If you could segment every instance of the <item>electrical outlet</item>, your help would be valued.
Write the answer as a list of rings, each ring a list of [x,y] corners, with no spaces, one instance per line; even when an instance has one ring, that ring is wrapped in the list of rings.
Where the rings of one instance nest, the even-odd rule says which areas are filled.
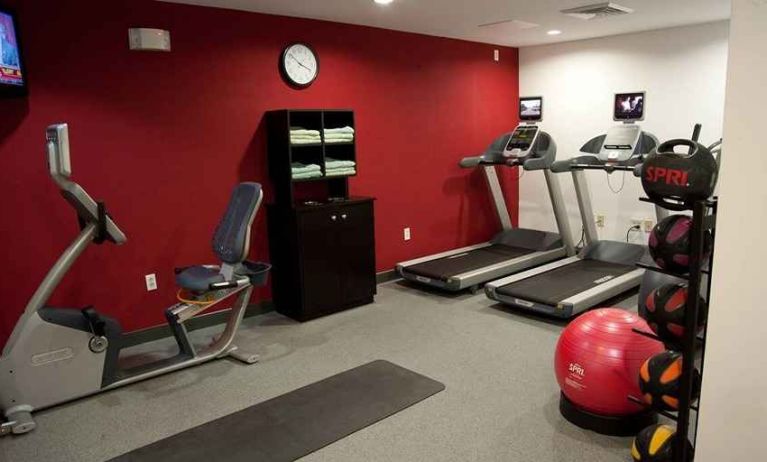
[[[644,219],[642,222],[642,228],[644,232],[648,233],[652,232],[653,229],[655,224],[653,219]]]
[[[633,228],[642,229],[644,220],[640,219],[634,218],[630,220],[631,226]]]
[[[605,226],[606,216],[603,214],[596,214],[595,216],[595,220],[596,226],[600,228],[604,228]]]
[[[147,291],[154,291],[158,289],[157,281],[156,276],[153,272],[152,274],[145,275],[145,279]]]
[[[405,241],[407,241],[411,240],[411,229],[410,227],[406,227],[403,231],[403,237]]]
[[[499,62],[500,60],[500,53],[498,49],[495,49],[494,52],[494,60],[495,62]]]

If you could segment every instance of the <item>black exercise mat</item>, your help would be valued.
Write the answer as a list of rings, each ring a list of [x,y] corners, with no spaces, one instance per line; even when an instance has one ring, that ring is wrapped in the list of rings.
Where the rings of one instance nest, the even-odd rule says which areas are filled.
[[[112,462],[233,461],[264,462],[296,460],[409,407],[443,390],[445,386],[441,383],[384,360],[378,360],[339,374],[151,444],[113,459]]]

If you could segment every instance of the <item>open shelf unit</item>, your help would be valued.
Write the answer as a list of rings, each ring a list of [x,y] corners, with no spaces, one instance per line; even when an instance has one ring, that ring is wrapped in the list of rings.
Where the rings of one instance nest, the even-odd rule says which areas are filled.
[[[297,110],[285,109],[267,112],[268,140],[268,154],[269,172],[275,186],[276,203],[291,205],[295,204],[297,184],[324,182],[327,186],[327,195],[332,198],[349,198],[348,178],[356,175],[358,171],[355,141],[347,142],[333,142],[325,139],[324,130],[349,126],[355,128],[354,112],[350,110],[335,109],[331,110]],[[299,128],[320,131],[321,141],[317,143],[292,145],[290,129]],[[338,160],[355,162],[355,173],[351,175],[328,176],[327,162],[329,158]],[[296,162],[307,165],[312,164],[320,166],[322,176],[311,178],[292,178],[292,164]]]
[[[714,199],[697,201],[685,209],[692,212],[690,271],[685,274],[672,272],[653,265],[638,264],[647,270],[661,273],[687,282],[689,294],[685,311],[685,330],[683,339],[673,342],[657,337],[654,333],[635,330],[636,334],[656,339],[664,343],[668,348],[682,353],[683,362],[679,396],[679,409],[676,413],[655,410],[661,415],[676,422],[677,426],[674,442],[673,462],[693,462],[697,435],[698,411],[700,403],[696,404],[695,375],[696,367],[702,379],[705,352],[708,310],[704,310],[700,303],[702,294],[706,303],[710,300],[711,280],[709,276],[712,272],[713,258],[713,248],[710,256],[706,256],[706,234],[710,232],[715,243],[715,231],[718,200]],[[703,318],[703,334],[698,333],[699,316]],[[644,403],[640,398],[630,396],[628,399],[635,402]],[[641,198],[646,202],[653,202],[646,198]],[[693,444],[689,447],[688,440]]]

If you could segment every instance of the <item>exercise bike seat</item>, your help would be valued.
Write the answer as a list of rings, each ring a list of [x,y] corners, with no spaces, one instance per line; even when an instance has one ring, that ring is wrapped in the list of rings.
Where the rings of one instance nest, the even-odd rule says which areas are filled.
[[[183,270],[176,275],[176,284],[180,288],[194,292],[208,292],[212,284],[225,282],[225,278],[220,272],[218,268],[203,266],[193,266]]]

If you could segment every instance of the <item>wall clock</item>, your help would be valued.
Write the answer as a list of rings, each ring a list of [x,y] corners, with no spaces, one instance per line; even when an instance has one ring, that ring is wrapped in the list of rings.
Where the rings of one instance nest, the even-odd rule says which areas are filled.
[[[286,47],[283,52],[280,59],[280,70],[283,77],[288,84],[296,88],[307,88],[315,81],[319,73],[319,58],[315,51],[308,45],[303,43],[295,43]]]

